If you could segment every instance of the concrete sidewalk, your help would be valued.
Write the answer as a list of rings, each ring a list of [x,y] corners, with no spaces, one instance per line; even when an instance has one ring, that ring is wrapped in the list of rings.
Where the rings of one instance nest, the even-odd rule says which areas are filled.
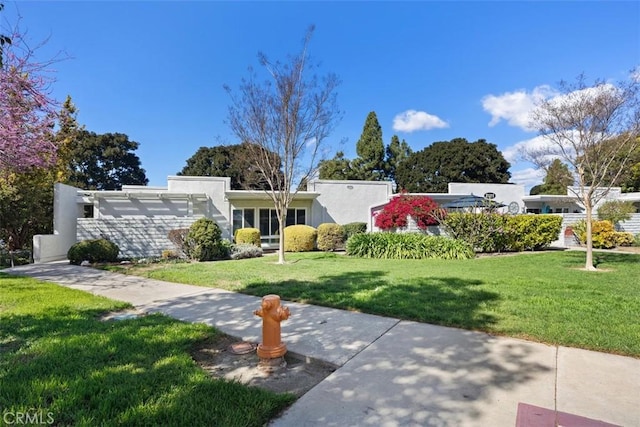
[[[280,417],[272,422],[273,426],[490,426],[596,426],[619,425],[630,427],[640,427],[640,360],[577,349],[552,346],[468,331],[302,304],[285,302],[293,314],[283,325],[283,339],[290,351],[335,365],[338,369],[301,398]],[[252,314],[260,306],[260,298],[209,288],[177,284],[117,274],[61,263],[27,265],[3,271],[33,277],[130,303],[146,312],[160,312],[185,321],[206,323],[234,336],[251,341],[259,341],[261,320]]]

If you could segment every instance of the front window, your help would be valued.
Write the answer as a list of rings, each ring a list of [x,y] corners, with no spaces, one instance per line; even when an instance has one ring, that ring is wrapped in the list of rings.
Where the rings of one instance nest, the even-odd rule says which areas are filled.
[[[279,227],[277,215],[275,209],[259,209],[259,226],[262,242],[268,244],[275,244],[279,243]],[[292,225],[306,224],[306,210],[301,208],[292,208],[287,210],[287,213],[285,221],[285,227]]]
[[[233,231],[234,236],[236,230],[242,228],[255,228],[255,209],[234,209],[232,213]]]

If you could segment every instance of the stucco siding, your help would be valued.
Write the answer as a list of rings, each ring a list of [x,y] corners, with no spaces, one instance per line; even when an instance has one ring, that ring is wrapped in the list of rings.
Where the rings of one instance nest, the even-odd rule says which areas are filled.
[[[392,186],[390,182],[357,181],[316,181],[310,183],[308,190],[319,193],[319,195],[313,204],[312,210],[313,226],[317,227],[320,223],[330,223],[345,224],[353,222],[361,222],[370,223],[370,210],[372,206],[379,205],[387,202],[392,194]]]

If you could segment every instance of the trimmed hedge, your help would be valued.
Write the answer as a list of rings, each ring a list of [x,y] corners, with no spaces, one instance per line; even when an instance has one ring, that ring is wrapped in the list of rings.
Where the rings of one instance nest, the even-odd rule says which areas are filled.
[[[99,262],[114,262],[118,260],[119,248],[115,243],[105,239],[93,239],[91,240],[87,240],[76,243],[68,250],[67,257],[72,264],[79,265],[84,261],[88,261],[92,263]]]
[[[234,239],[236,244],[252,244],[258,247],[261,247],[261,238],[259,229],[253,228],[240,228],[235,231],[234,235]]]
[[[205,218],[201,218],[194,222],[191,226],[185,240],[185,248],[189,257],[199,261],[209,261],[227,258],[229,254],[230,246],[221,240],[221,231],[216,222],[211,219]]]
[[[284,250],[287,252],[299,252],[312,251],[314,250],[317,236],[317,230],[313,227],[306,225],[293,225],[284,228]]]
[[[344,233],[344,240],[345,242],[352,236],[356,234],[366,233],[367,229],[367,224],[364,222],[354,222],[348,223],[343,225]]]
[[[344,227],[338,224],[332,223],[323,223],[318,226],[317,231],[317,249],[324,251],[333,251],[343,246],[344,240]]]
[[[447,259],[468,259],[476,256],[471,245],[463,241],[442,236],[432,236],[419,233],[401,233],[375,232],[374,233],[358,234],[353,236],[347,241],[346,250],[348,255],[366,258],[401,259],[426,259],[430,258]]]
[[[562,217],[557,215],[508,215],[496,213],[450,213],[442,223],[449,236],[463,240],[472,245],[477,252],[493,252],[539,250],[549,246],[553,241],[557,240],[562,227]]]

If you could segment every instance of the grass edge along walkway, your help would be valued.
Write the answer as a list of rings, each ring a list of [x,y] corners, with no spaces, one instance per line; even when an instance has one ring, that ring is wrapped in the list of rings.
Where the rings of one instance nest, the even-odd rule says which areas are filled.
[[[52,420],[57,425],[95,426],[100,425],[159,425],[178,426],[189,425],[262,426],[295,400],[293,395],[277,394],[231,381],[213,379],[191,359],[189,351],[197,342],[218,334],[214,329],[202,324],[188,324],[157,314],[129,320],[104,322],[98,319],[104,312],[130,307],[124,303],[24,277],[11,276],[0,272],[0,410],[3,414],[27,413],[45,422]]]
[[[219,288],[259,296],[275,292],[285,300],[358,311],[402,319],[485,332],[546,343],[640,357],[640,255],[615,253],[595,253],[598,272],[583,271],[584,253],[577,251],[546,251],[481,257],[468,260],[397,260],[365,259],[320,252],[287,255],[288,265],[277,265],[270,256],[245,260],[198,263],[157,264],[146,267],[134,266],[120,271],[166,281]]]

